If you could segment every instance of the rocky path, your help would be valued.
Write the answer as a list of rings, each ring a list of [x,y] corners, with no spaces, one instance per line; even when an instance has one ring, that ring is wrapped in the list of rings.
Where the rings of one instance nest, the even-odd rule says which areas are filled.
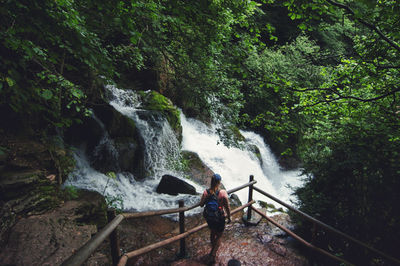
[[[88,225],[87,222],[94,219],[98,214],[99,207],[95,206],[101,203],[101,196],[85,194],[79,201],[68,201],[53,211],[20,219],[9,233],[7,244],[0,249],[0,265],[59,265],[94,235],[97,230],[95,225]],[[257,226],[244,226],[240,213],[234,215],[232,223],[227,225],[223,236],[222,243],[218,252],[215,265],[227,265],[229,260],[236,259],[243,265],[308,265],[307,261],[297,250],[296,243],[284,235],[282,231],[262,220]],[[128,261],[128,265],[169,265],[173,266],[196,265],[208,265],[208,254],[210,250],[209,233],[208,228],[189,236],[186,240],[187,252],[185,258],[178,258],[179,242],[163,247],[137,258]],[[164,217],[150,217],[142,219],[124,220],[118,227],[122,252],[128,252],[149,245],[178,234],[179,226],[177,222]],[[101,245],[87,261],[84,265],[111,265],[109,244],[108,240]],[[204,223],[204,219],[199,215],[186,218],[185,228],[189,229]],[[286,214],[273,217],[284,224],[289,222]]]
[[[215,265],[227,265],[230,260],[234,259],[241,262],[241,265],[308,265],[307,260],[297,251],[297,247],[293,240],[285,236],[282,231],[274,226],[262,221],[256,226],[245,226],[242,221],[241,216],[234,216],[233,222],[227,225],[225,230],[220,248],[218,252]],[[162,248],[140,257],[129,261],[128,265],[169,265],[174,266],[197,265],[209,265],[208,260],[208,254],[210,250],[209,231],[206,229],[192,235],[186,239],[187,253],[185,257],[181,259],[177,259],[177,253],[180,249],[178,243]],[[124,224],[120,231],[122,245],[130,251],[144,246],[143,244],[149,239],[153,239],[153,243],[177,234],[178,230],[176,223],[165,221],[161,218],[148,218],[145,224],[137,221],[130,221]],[[186,222],[186,228],[191,228],[204,222],[203,218],[193,217]],[[280,215],[277,219],[285,223],[287,220],[287,215]],[[146,224],[147,230],[140,228]],[[157,235],[161,238],[156,241]]]

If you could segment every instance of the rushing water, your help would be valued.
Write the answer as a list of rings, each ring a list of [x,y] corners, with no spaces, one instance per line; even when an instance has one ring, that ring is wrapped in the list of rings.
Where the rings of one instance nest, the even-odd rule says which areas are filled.
[[[294,186],[299,184],[299,171],[293,171],[285,172],[280,170],[274,157],[259,135],[249,132],[242,132],[249,144],[256,145],[260,151],[261,158],[257,157],[254,153],[247,149],[228,148],[221,144],[217,145],[218,137],[213,130],[197,120],[187,119],[182,113],[181,118],[183,130],[183,139],[181,147],[166,119],[157,114],[140,110],[140,103],[133,92],[129,92],[110,86],[109,90],[112,95],[110,103],[114,108],[124,115],[135,121],[145,146],[145,167],[148,172],[153,174],[149,177],[142,181],[137,181],[131,173],[116,171],[116,179],[111,178],[99,172],[92,168],[83,150],[79,150],[74,154],[77,164],[76,169],[68,178],[65,185],[71,185],[79,188],[97,191],[110,198],[123,200],[123,209],[128,210],[142,211],[177,207],[177,201],[184,198],[186,206],[197,203],[200,196],[186,195],[173,196],[164,194],[158,194],[155,190],[163,174],[170,174],[182,178],[184,174],[174,171],[170,161],[179,161],[181,149],[196,152],[204,163],[214,171],[221,174],[224,185],[228,190],[248,182],[250,175],[254,175],[257,182],[258,187],[286,201],[290,200],[290,190],[286,186],[286,182]],[[113,149],[113,142],[105,132],[99,145],[106,145],[109,149]],[[236,193],[242,202],[246,202],[248,190],[244,189]],[[199,193],[205,188],[188,180],[184,180],[193,185]],[[255,192],[254,199],[267,200],[262,197]]]
[[[199,121],[192,119],[187,119],[183,114],[181,118],[183,129],[183,134],[182,149],[191,151],[197,153],[202,161],[213,171],[221,175],[223,184],[228,190],[249,182],[249,176],[252,174],[257,182],[256,186],[288,203],[294,199],[291,195],[291,189],[286,185],[289,184],[294,187],[301,185],[300,170],[290,171],[284,171],[280,170],[278,163],[268,147],[264,142],[261,136],[252,132],[241,131],[242,135],[246,138],[246,143],[257,146],[261,155],[259,159],[251,149],[228,148],[222,144],[218,144],[219,137],[212,129]],[[248,198],[248,189],[244,189],[236,192],[242,203],[247,202]],[[256,192],[253,196],[253,199],[271,202],[270,200]]]

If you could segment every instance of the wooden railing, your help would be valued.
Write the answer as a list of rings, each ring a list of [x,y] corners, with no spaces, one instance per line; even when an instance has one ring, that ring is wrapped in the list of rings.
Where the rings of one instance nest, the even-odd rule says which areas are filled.
[[[186,252],[185,238],[192,234],[208,227],[206,223],[185,231],[184,224],[184,213],[189,210],[199,207],[199,203],[189,207],[184,206],[183,201],[179,201],[179,208],[163,210],[135,213],[124,213],[115,216],[115,212],[110,211],[108,215],[110,222],[90,240],[62,264],[63,266],[78,265],[83,264],[86,260],[107,237],[110,237],[110,242],[113,265],[123,266],[127,264],[128,259],[143,255],[153,250],[170,244],[180,240],[180,254],[184,255]],[[175,236],[133,251],[121,255],[120,252],[117,230],[115,230],[123,219],[128,219],[164,215],[174,213],[179,213],[180,234]],[[249,193],[248,202],[232,211],[231,214],[233,214],[247,208],[247,221],[251,221],[252,211],[254,211],[273,224],[281,229],[304,245],[313,250],[342,263],[353,265],[344,259],[339,257],[313,245],[283,226],[278,223],[251,205],[255,203],[253,199],[253,190],[275,201],[314,223],[314,229],[318,225],[325,229],[343,237],[351,241],[356,244],[366,248],[390,261],[400,265],[400,260],[392,257],[374,248],[369,246],[362,242],[302,212],[264,191],[254,186],[256,182],[251,174],[249,183],[227,191],[230,194],[249,186]]]
[[[299,210],[282,201],[268,193],[254,186],[250,186],[250,190],[254,189],[256,191],[280,204],[292,211],[298,214],[313,223],[313,231],[317,230],[317,226],[319,226],[354,243],[355,244],[363,247],[377,254],[391,262],[400,265],[400,260],[384,253],[344,233],[322,222]],[[313,244],[306,241],[288,229],[279,224],[271,218],[261,212],[252,206],[248,209],[252,209],[270,222],[281,229],[304,245],[322,254],[340,262],[345,263],[349,265],[353,265],[353,264],[337,256],[315,246]],[[249,180],[252,180],[251,176]],[[250,196],[248,200],[251,200]]]
[[[91,239],[65,261],[63,262],[62,266],[74,266],[83,264],[86,260],[107,237],[110,237],[111,252],[113,263],[113,265],[125,265],[127,259],[133,257],[144,254],[155,249],[185,238],[190,235],[198,231],[207,227],[207,224],[203,224],[186,232],[181,232],[181,234],[149,246],[122,255],[120,254],[119,243],[116,229],[123,219],[141,218],[176,213],[182,213],[200,206],[199,203],[192,206],[186,207],[179,206],[179,208],[153,211],[136,213],[125,213],[114,216],[112,211],[108,213],[108,217],[111,221]],[[227,191],[230,194],[255,184],[257,181],[252,181],[248,183]],[[254,200],[232,211],[232,213],[238,212],[254,203]],[[184,220],[181,218],[179,222],[180,224],[180,228],[182,228],[184,224]],[[183,219],[184,219],[184,215],[180,215]],[[182,251],[182,242],[181,243],[181,253]]]

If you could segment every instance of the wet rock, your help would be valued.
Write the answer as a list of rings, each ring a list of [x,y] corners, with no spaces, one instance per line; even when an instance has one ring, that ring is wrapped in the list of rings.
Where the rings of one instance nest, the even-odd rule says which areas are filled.
[[[76,212],[82,208],[82,204],[87,205],[97,203],[96,200],[100,200],[100,197],[89,194],[84,194],[80,200],[76,200],[65,202],[62,206],[44,214],[34,215],[24,218],[19,219],[16,224],[12,227],[8,235],[8,240],[0,250],[0,260],[2,265],[59,265],[90,239],[97,231],[96,225],[77,223],[77,220],[83,216]],[[97,264],[87,264],[90,265],[111,265],[107,258],[97,253],[96,252],[88,262],[95,260]]]
[[[261,215],[260,215],[257,213],[253,211],[251,213],[251,219],[249,220],[246,212],[243,216],[243,220],[246,225],[253,225],[253,226],[258,224],[261,220],[262,219]]]
[[[104,133],[104,131],[100,124],[92,117],[86,117],[81,124],[74,124],[65,131],[64,137],[66,142],[72,145],[77,146],[84,146],[89,153],[93,151],[95,147],[100,141]]]
[[[290,217],[289,215],[285,213],[280,213],[282,214],[275,215],[271,217],[274,221],[281,225],[290,230],[294,230],[294,226],[290,219]],[[281,237],[288,235],[282,230],[271,223],[269,223],[270,226],[268,230],[268,233],[274,236]]]
[[[176,177],[169,175],[164,175],[161,180],[156,190],[158,192],[156,193],[161,193],[173,195],[178,195],[179,193],[183,194],[187,194],[196,195],[196,190],[193,186],[182,180]]]
[[[284,247],[276,243],[273,243],[268,246],[270,250],[271,250],[277,254],[281,256],[285,256],[287,251],[288,250]]]
[[[105,127],[111,138],[126,137],[137,138],[138,134],[135,123],[133,120],[123,115],[116,110],[112,106],[108,104],[100,105],[94,107],[94,111],[97,117],[103,122]]]
[[[143,109],[155,111],[163,115],[167,119],[177,138],[180,142],[182,139],[182,128],[180,120],[180,111],[173,105],[172,101],[161,94],[155,91],[142,91],[140,94],[142,98],[142,105]]]
[[[34,214],[38,214],[54,208],[61,202],[57,190],[57,186],[52,182],[46,178],[42,171],[36,170],[31,170],[29,171],[18,171],[3,173],[0,178],[0,217],[2,217],[0,224],[0,242],[4,242],[5,235],[17,220],[17,217]]]
[[[265,245],[266,244],[270,243],[273,239],[273,237],[269,235],[264,235],[258,234],[257,237],[260,242]]]
[[[195,182],[205,186],[205,187],[209,187],[210,183],[211,177],[214,173],[211,169],[202,162],[197,153],[187,151],[183,151],[182,154],[183,158],[188,162],[188,166],[189,172],[187,173],[192,179]]]
[[[230,197],[230,202],[231,208],[235,208],[241,206],[242,204],[239,198],[236,194],[231,194]]]

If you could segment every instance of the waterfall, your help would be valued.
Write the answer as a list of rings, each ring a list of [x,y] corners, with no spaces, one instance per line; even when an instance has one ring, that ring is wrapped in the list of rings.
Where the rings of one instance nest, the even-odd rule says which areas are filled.
[[[179,177],[194,186],[198,192],[202,192],[204,187],[184,178],[184,174],[174,170],[173,163],[180,162],[180,149],[197,153],[202,161],[215,172],[221,174],[224,185],[228,190],[248,182],[250,175],[254,175],[257,182],[258,187],[286,201],[290,200],[290,189],[284,186],[287,182],[295,186],[299,184],[299,171],[293,171],[287,172],[281,171],[272,154],[259,135],[251,132],[241,132],[246,139],[247,143],[258,147],[260,154],[258,158],[250,149],[228,148],[222,144],[217,145],[219,138],[213,129],[194,119],[188,119],[181,113],[181,119],[183,131],[182,147],[165,118],[156,112],[140,109],[140,102],[134,92],[122,90],[110,85],[108,89],[111,95],[110,103],[116,110],[133,120],[140,132],[141,140],[144,144],[145,170],[151,175],[143,180],[137,181],[132,173],[118,171],[118,166],[115,167],[115,178],[111,178],[93,168],[84,150],[78,148],[74,156],[77,163],[75,171],[70,174],[65,184],[84,189],[97,191],[112,201],[119,200],[123,202],[122,208],[127,211],[143,211],[170,208],[176,208],[180,199],[184,199],[186,207],[199,202],[200,195],[183,195],[173,196],[165,194],[159,194],[155,191],[162,175],[169,174]],[[108,151],[113,151],[113,142],[105,132],[103,137],[95,150],[100,153],[102,148],[106,147]],[[236,193],[242,202],[246,202],[249,190],[245,189]],[[265,197],[259,197],[256,192],[253,198],[268,201]],[[198,208],[188,214],[202,211]]]
[[[113,179],[106,175],[97,171],[91,166],[90,161],[83,150],[78,149],[74,156],[77,163],[76,168],[69,176],[64,186],[74,186],[78,188],[97,191],[105,196],[111,201],[120,200],[123,204],[122,208],[127,211],[142,211],[172,208],[178,207],[178,201],[182,198],[187,206],[193,205],[199,201],[199,196],[191,195],[183,195],[173,196],[165,194],[159,194],[155,191],[163,174],[168,174],[183,178],[184,174],[174,171],[173,164],[180,161],[180,145],[169,124],[165,118],[156,112],[148,111],[140,109],[140,102],[133,91],[127,91],[119,89],[113,86],[107,86],[111,95],[110,104],[119,112],[133,120],[140,132],[141,141],[144,143],[144,150],[145,170],[151,175],[140,181],[136,180],[132,174],[128,172],[116,172],[116,178]],[[99,146],[104,147],[109,147],[113,145],[113,142],[106,133],[94,151],[100,150]],[[199,185],[185,179],[185,181],[191,184],[200,192],[202,189]],[[200,210],[195,210],[190,213],[192,213]],[[103,129],[104,125],[100,124]],[[100,123],[102,122],[95,118]]]
[[[249,176],[252,174],[257,182],[256,186],[261,189],[279,198],[285,202],[290,203],[290,200],[295,200],[291,193],[291,189],[287,187],[288,184],[293,187],[299,186],[301,182],[299,170],[289,171],[282,171],[269,148],[264,142],[261,136],[252,132],[241,131],[241,133],[246,139],[246,143],[257,146],[261,156],[259,158],[250,147],[242,149],[232,147],[228,148],[219,142],[219,137],[212,128],[199,121],[192,119],[188,119],[182,114],[181,119],[183,131],[182,149],[197,153],[200,158],[213,172],[218,173],[222,176],[222,182],[226,189],[231,189],[249,182]],[[248,189],[244,189],[236,192],[242,203],[247,202],[248,198]],[[280,206],[258,193],[254,193],[252,198],[275,204],[275,206]]]
[[[119,112],[133,120],[140,132],[141,139],[144,144],[145,168],[147,172],[152,173],[154,178],[158,180],[163,174],[178,174],[170,172],[170,166],[171,162],[180,161],[180,145],[171,128],[166,118],[157,112],[139,109],[140,105],[133,91],[127,91],[119,89],[114,86],[108,86],[109,91],[112,93],[112,98],[110,104]]]

